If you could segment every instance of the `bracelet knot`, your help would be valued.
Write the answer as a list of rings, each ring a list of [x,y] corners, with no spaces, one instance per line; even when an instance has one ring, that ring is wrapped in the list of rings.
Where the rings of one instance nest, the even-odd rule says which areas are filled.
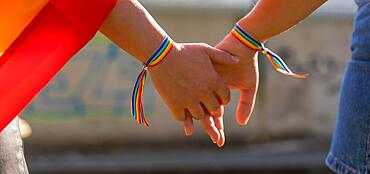
[[[261,43],[255,39],[249,34],[245,31],[237,24],[236,24],[230,33],[245,45],[253,50],[260,52],[265,55],[270,62],[275,68],[275,69],[281,73],[286,75],[291,76],[298,78],[307,78],[309,74],[296,74],[292,72],[281,58],[275,53],[270,50],[262,43]]]
[[[173,46],[173,42],[170,37],[167,36],[164,40],[161,45],[148,60],[145,64],[144,62],[142,70],[138,76],[132,93],[131,106],[131,113],[135,120],[140,124],[144,124],[145,126],[149,126],[149,125],[145,117],[144,108],[142,101],[146,76],[147,72],[149,68],[157,65],[162,62],[164,58],[168,55],[171,50]]]

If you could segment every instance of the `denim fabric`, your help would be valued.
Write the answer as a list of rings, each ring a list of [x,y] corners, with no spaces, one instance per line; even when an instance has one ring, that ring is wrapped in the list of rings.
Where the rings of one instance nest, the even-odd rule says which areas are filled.
[[[370,0],[355,0],[356,4],[359,5],[369,2],[370,2]]]
[[[361,1],[359,5],[358,12],[355,19],[355,23],[351,47],[352,54],[345,71],[341,86],[341,91],[339,99],[339,108],[337,118],[337,123],[331,146],[330,152],[327,158],[326,163],[332,170],[340,174],[370,174],[370,3],[365,3],[365,1]]]
[[[16,118],[1,132],[0,137],[0,174],[28,174],[28,172],[26,162],[24,158],[23,150],[23,146],[20,133],[19,127],[18,118]]]

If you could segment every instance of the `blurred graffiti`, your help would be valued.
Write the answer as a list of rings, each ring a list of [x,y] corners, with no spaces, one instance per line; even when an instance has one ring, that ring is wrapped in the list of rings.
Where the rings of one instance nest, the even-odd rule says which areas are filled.
[[[94,43],[90,44],[77,54],[52,81],[34,100],[30,105],[25,112],[32,117],[41,117],[50,118],[50,116],[77,117],[96,115],[113,116],[120,116],[129,113],[130,105],[129,99],[131,94],[132,81],[134,80],[138,66],[137,62],[113,44],[108,42]]]
[[[93,42],[86,47],[74,57],[54,79],[38,96],[30,105],[26,111],[29,118],[53,119],[57,118],[96,117],[102,116],[107,117],[113,117],[125,115],[129,115],[130,111],[130,98],[132,86],[139,68],[139,63],[126,53],[122,51],[112,43],[106,41],[98,43]],[[320,50],[303,55],[297,54],[298,50],[293,49],[290,45],[279,46],[277,51],[296,72],[307,72],[311,74],[310,81],[304,83],[322,83],[323,92],[328,96],[336,96],[338,92],[344,62],[339,61],[335,59],[335,55],[327,54],[323,54]],[[150,97],[151,92],[153,96],[153,90],[148,84],[150,91],[146,92],[145,103],[148,103],[146,110],[156,108],[155,97]],[[298,59],[297,56],[305,56]]]
[[[345,59],[339,58],[332,54],[328,54],[324,53],[319,50],[310,53],[305,55],[298,54],[298,50],[295,50],[288,46],[282,46],[276,50],[287,61],[288,65],[291,65],[295,71],[300,72],[307,72],[310,74],[310,78],[314,82],[323,84],[322,86],[326,95],[331,96],[337,96],[341,80],[343,70],[345,63]],[[298,60],[297,56],[301,56]]]

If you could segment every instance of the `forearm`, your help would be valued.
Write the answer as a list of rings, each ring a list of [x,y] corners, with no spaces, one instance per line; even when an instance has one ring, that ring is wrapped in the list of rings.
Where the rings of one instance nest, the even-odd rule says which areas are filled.
[[[100,30],[101,32],[120,47],[141,61],[146,62],[147,60],[159,46],[166,36],[166,33],[162,29],[145,9],[140,3],[135,0],[118,0],[116,5],[101,27]]]
[[[327,1],[325,0],[260,0],[250,13],[238,22],[241,27],[258,40],[262,42],[271,37],[283,32],[292,27],[298,23],[309,15],[324,3]]]

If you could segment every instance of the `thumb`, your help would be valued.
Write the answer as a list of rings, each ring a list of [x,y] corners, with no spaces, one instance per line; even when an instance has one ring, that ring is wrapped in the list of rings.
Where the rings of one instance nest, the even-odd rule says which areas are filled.
[[[222,104],[215,112],[211,114],[213,118],[214,117],[218,118],[219,117],[223,117],[224,113],[224,107]]]
[[[256,87],[251,89],[245,90],[241,90],[240,99],[237,108],[236,121],[237,119],[238,124],[243,125],[247,125],[248,122],[251,115],[252,114],[255,103],[257,89]]]
[[[208,45],[206,51],[208,55],[211,59],[213,63],[221,64],[226,65],[231,65],[239,63],[240,59],[239,57],[231,55],[230,53],[220,50],[220,49],[209,46]]]

